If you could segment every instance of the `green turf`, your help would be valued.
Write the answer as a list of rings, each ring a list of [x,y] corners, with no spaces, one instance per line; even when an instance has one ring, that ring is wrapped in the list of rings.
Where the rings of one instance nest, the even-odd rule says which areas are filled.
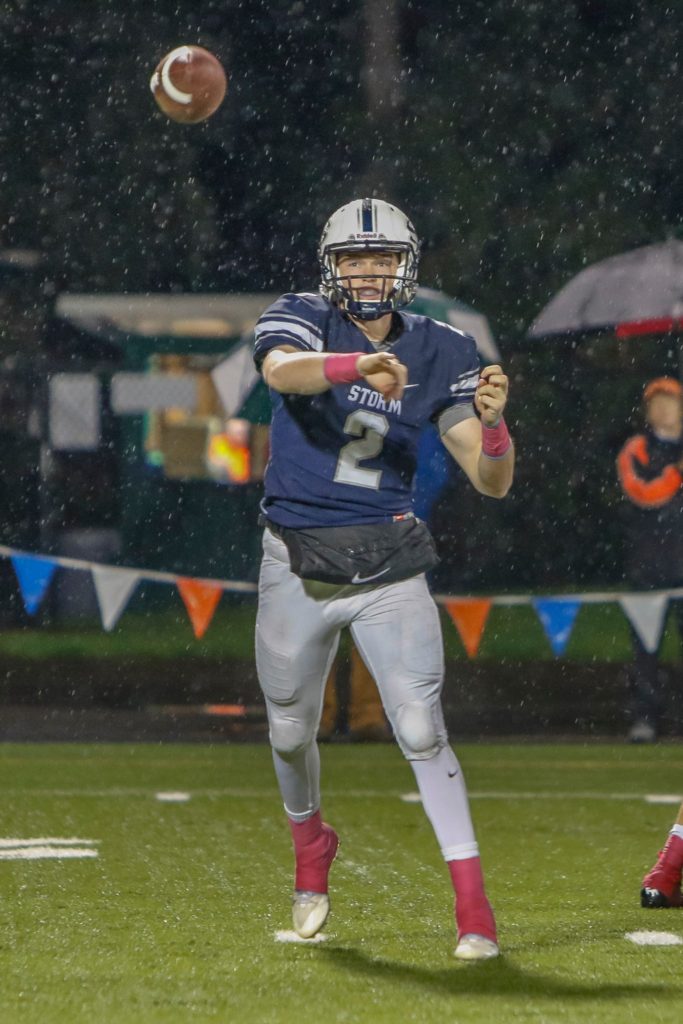
[[[255,602],[218,609],[207,632],[201,639],[196,639],[187,615],[181,607],[155,612],[124,614],[115,628],[107,634],[97,620],[69,624],[32,626],[22,629],[4,629],[0,634],[0,655],[41,660],[56,658],[140,657],[175,659],[188,656],[211,658],[253,658],[255,611]]]
[[[181,658],[188,656],[208,658],[253,658],[255,602],[220,606],[206,634],[198,641],[194,636],[187,616],[181,607],[148,613],[125,613],[111,634],[104,632],[99,622],[12,630],[6,629],[0,633],[0,655],[33,659],[118,657]],[[477,654],[479,658],[525,660],[554,659],[551,647],[535,612],[529,605],[492,607]],[[616,602],[582,606],[564,656],[574,660],[625,661],[632,657],[631,639],[626,618]],[[456,628],[442,609],[442,621],[446,656],[451,659],[463,659],[467,657]],[[680,657],[679,639],[672,614],[666,627],[662,649],[663,661],[673,661]]]
[[[0,1020],[13,1024],[143,1024],[311,1022],[535,1022],[679,1022],[683,1003],[682,947],[644,948],[627,943],[623,933],[647,928],[683,934],[683,911],[642,911],[637,904],[639,882],[676,814],[675,807],[646,805],[643,794],[682,791],[679,747],[466,745],[459,750],[473,796],[472,803],[504,954],[500,960],[478,965],[459,965],[452,957],[454,933],[446,872],[421,807],[398,799],[415,788],[410,771],[393,746],[324,747],[325,812],[341,833],[343,845],[333,873],[333,911],[324,945],[285,945],[274,942],[275,930],[289,928],[290,850],[266,746],[2,745],[0,751],[4,837],[76,837],[99,841],[97,860],[0,861]],[[190,803],[164,805],[153,798],[157,790],[189,790]]]

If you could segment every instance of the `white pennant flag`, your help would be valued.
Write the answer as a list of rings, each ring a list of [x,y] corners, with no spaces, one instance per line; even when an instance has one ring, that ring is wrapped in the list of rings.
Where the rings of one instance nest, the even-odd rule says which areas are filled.
[[[140,579],[140,574],[132,570],[93,566],[92,575],[103,626],[106,631],[111,631],[119,619]]]
[[[235,416],[260,378],[253,361],[252,346],[250,342],[241,342],[229,353],[227,357],[216,365],[211,372],[212,381],[218,393],[224,408],[226,419]]]
[[[623,610],[647,651],[651,653],[656,651],[660,642],[669,600],[667,594],[635,594],[620,597],[619,602]]]

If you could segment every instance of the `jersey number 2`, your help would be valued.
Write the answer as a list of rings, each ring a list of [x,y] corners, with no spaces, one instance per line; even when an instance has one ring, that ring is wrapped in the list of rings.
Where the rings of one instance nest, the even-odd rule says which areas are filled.
[[[382,470],[371,469],[358,465],[364,460],[377,457],[381,452],[384,442],[384,438],[389,429],[389,422],[385,416],[365,410],[356,410],[347,417],[344,427],[344,432],[357,438],[343,446],[339,455],[334,478],[336,482],[378,490]]]

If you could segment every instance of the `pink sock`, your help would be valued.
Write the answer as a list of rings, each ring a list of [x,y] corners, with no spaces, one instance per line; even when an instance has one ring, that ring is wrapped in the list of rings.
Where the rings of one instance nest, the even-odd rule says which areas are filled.
[[[449,860],[447,863],[456,897],[455,914],[459,937],[465,934],[477,934],[497,942],[495,918],[485,893],[480,857],[473,857],[462,860]]]
[[[673,869],[681,870],[683,867],[683,838],[676,832],[672,830],[668,837],[661,855],[663,860]]]
[[[337,835],[331,827],[322,822],[320,811],[316,811],[311,817],[299,823],[288,818],[293,841],[296,865],[295,889],[320,893],[327,893],[329,868],[335,856],[338,843]]]
[[[314,841],[322,832],[322,821],[319,809],[312,815],[301,822],[297,822],[290,818],[288,820],[292,836],[295,852],[297,853]]]

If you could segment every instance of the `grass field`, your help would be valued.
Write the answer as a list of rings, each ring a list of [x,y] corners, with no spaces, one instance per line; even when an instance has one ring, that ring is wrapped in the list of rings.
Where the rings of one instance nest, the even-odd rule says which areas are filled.
[[[465,745],[458,750],[467,776],[492,900],[498,913],[503,957],[471,966],[453,960],[454,932],[446,871],[420,805],[400,800],[415,788],[409,768],[392,746],[324,747],[325,813],[342,835],[342,847],[333,871],[333,910],[323,943],[299,945],[276,942],[275,932],[289,928],[290,848],[266,746],[3,745],[0,749],[4,818],[0,848],[0,1020],[9,1024],[137,1024],[313,1022],[544,1022],[679,1022],[683,1017],[683,946],[643,947],[627,942],[625,933],[644,929],[670,931],[683,938],[683,911],[643,911],[638,906],[639,883],[675,817],[676,807],[646,803],[645,795],[682,793],[681,748],[669,744],[647,748],[597,745]],[[82,839],[83,859],[9,859],[8,841],[43,838]],[[186,803],[159,802],[157,792],[188,792]]]
[[[106,633],[96,620],[89,627],[80,622],[73,625],[47,626],[25,629],[3,629],[0,633],[0,655],[43,660],[58,657],[124,657],[181,658],[185,656],[212,658],[253,658],[253,638],[256,607],[254,602],[220,605],[205,636],[200,640],[195,639],[188,619],[182,607],[148,613],[125,613],[112,633]],[[477,658],[534,660],[555,658],[535,611],[529,605],[508,607],[502,606],[492,608],[482,638]],[[567,658],[586,661],[628,661],[633,655],[628,623],[616,602],[582,606],[565,653]],[[468,658],[455,627],[442,609],[442,624],[446,656],[451,659]],[[673,662],[681,657],[680,642],[671,613],[663,639],[662,659]]]

